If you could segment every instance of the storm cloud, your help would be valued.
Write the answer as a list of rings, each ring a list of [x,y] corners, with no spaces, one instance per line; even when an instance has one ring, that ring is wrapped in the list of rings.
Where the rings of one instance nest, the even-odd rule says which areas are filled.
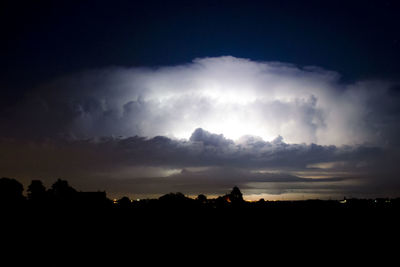
[[[399,96],[390,93],[395,83],[384,81],[361,81],[348,84],[341,82],[339,73],[314,67],[298,67],[294,65],[274,62],[258,62],[228,56],[224,57],[195,59],[191,64],[170,67],[148,68],[112,68],[82,72],[63,77],[43,85],[26,98],[25,102],[11,110],[2,120],[1,129],[3,135],[19,136],[87,138],[106,136],[143,136],[147,137],[162,136],[187,139],[196,128],[202,128],[215,133],[223,134],[227,137],[236,140],[245,135],[259,136],[265,140],[270,141],[280,135],[289,143],[314,143],[326,145],[350,145],[366,143],[390,144],[397,141],[393,139],[398,130],[397,124],[399,112],[393,113],[393,109],[398,109]]]
[[[103,189],[115,195],[130,194],[135,196],[167,193],[173,191],[195,194],[217,194],[225,192],[234,185],[240,186],[247,195],[282,194],[326,196],[342,196],[346,194],[374,195],[394,193],[400,188],[397,176],[398,142],[400,111],[400,96],[396,92],[397,83],[388,81],[361,81],[350,83],[343,82],[338,73],[315,67],[303,67],[277,62],[259,62],[228,56],[224,57],[195,59],[192,63],[177,66],[153,68],[109,68],[75,73],[43,84],[26,96],[25,100],[4,112],[0,118],[0,146],[3,152],[0,161],[1,175],[19,178],[26,184],[32,179],[42,179],[48,183],[59,177],[67,179],[82,189]]]

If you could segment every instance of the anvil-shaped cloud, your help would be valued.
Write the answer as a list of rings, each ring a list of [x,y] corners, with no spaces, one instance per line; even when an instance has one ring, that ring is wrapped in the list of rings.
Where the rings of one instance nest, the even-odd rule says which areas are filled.
[[[112,68],[84,72],[64,77],[44,85],[27,98],[26,102],[11,112],[8,117],[8,121],[2,123],[3,133],[11,132],[11,136],[26,135],[28,129],[29,136],[66,136],[80,139],[98,136],[123,136],[127,137],[136,135],[148,137],[163,136],[174,138],[189,138],[194,129],[202,128],[215,133],[220,133],[229,138],[236,140],[245,135],[259,136],[265,140],[271,140],[281,135],[288,143],[312,143],[332,145],[393,142],[392,135],[398,132],[396,122],[397,114],[393,115],[392,109],[398,110],[399,96],[390,94],[394,83],[378,81],[365,81],[348,84],[341,82],[338,73],[314,67],[299,68],[293,65],[280,63],[259,62],[227,56],[225,57],[196,59],[190,64],[170,67],[150,68]]]

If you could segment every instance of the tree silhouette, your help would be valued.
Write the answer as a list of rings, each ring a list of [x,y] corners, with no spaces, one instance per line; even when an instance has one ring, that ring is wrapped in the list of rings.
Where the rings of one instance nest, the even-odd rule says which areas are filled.
[[[49,190],[52,197],[57,201],[65,203],[71,203],[71,204],[76,200],[77,196],[77,191],[68,184],[68,182],[64,180],[58,179],[52,186],[50,190]]]
[[[229,195],[229,199],[232,203],[236,205],[244,202],[242,193],[241,193],[240,189],[236,186],[235,186]]]
[[[23,185],[16,180],[14,179],[4,177],[0,179],[0,204],[15,205],[19,204],[24,200],[23,191]]]
[[[28,187],[27,191],[28,195],[28,199],[35,202],[41,202],[45,201],[46,197],[47,194],[46,189],[41,180],[32,180],[31,184]]]

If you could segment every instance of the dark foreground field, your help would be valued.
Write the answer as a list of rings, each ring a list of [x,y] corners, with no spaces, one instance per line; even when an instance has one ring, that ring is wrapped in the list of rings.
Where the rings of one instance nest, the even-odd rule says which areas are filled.
[[[62,263],[72,265],[84,262],[89,265],[99,264],[104,262],[115,265],[128,262],[132,265],[146,266],[171,265],[198,265],[231,264],[249,266],[267,262],[281,262],[285,264],[304,264],[312,262],[316,264],[326,261],[332,264],[342,264],[349,261],[358,263],[379,260],[380,265],[385,266],[397,258],[397,245],[399,238],[398,200],[378,200],[349,200],[345,203],[318,200],[285,202],[224,202],[217,204],[213,199],[201,204],[196,200],[189,200],[185,203],[156,200],[148,200],[142,203],[132,203],[127,206],[111,203],[104,206],[53,204],[42,206],[27,205],[2,210],[2,241],[6,246],[2,255],[9,256],[16,252],[24,256],[17,260],[20,264],[22,258],[35,265],[48,261],[55,266]]]
[[[2,242],[6,245],[2,255],[19,252],[25,255],[34,255],[29,260],[41,260],[46,257],[56,255],[60,261],[68,261],[78,256],[89,256],[96,261],[117,254],[115,261],[127,256],[134,260],[146,260],[150,266],[158,261],[191,264],[204,261],[211,265],[213,258],[231,261],[242,257],[267,261],[271,258],[277,258],[283,261],[300,261],[299,254],[305,262],[323,256],[330,261],[350,256],[367,258],[386,253],[384,260],[394,255],[399,238],[399,224],[400,199],[363,199],[284,201],[264,201],[250,202],[244,201],[240,190],[235,187],[229,194],[213,199],[207,199],[203,194],[194,199],[187,197],[180,193],[170,193],[159,198],[134,201],[124,198],[114,201],[107,198],[105,192],[79,192],[71,188],[63,180],[47,191],[39,186],[35,189],[31,188],[27,197],[5,195],[3,190],[0,207]],[[192,258],[189,262],[182,260],[188,257]]]

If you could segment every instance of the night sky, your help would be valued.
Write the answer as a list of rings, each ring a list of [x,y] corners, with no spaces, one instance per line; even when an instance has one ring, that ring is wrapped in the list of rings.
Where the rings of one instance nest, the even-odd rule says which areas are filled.
[[[27,187],[32,179],[41,179],[48,187],[59,178],[67,180],[77,189],[91,191],[104,190],[112,197],[147,198],[178,191],[191,196],[202,194],[213,196],[227,193],[235,185],[241,189],[246,199],[285,199],[363,197],[400,197],[400,78],[400,4],[396,1],[107,1],[39,1],[2,1],[0,8],[1,41],[0,46],[0,177],[16,178]]]

